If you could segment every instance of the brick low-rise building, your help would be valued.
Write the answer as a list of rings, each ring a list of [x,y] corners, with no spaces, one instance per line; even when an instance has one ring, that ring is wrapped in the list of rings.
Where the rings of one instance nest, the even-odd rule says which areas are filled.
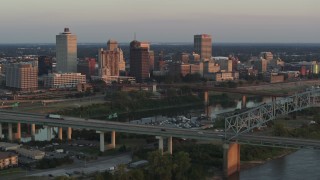
[[[0,152],[0,169],[3,169],[11,167],[18,166],[18,155],[14,153],[8,152]]]

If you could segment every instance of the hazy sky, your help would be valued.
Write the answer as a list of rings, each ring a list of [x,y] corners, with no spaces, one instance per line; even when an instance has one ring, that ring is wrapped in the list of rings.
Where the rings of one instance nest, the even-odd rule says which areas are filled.
[[[54,43],[56,34],[63,31],[63,27],[69,27],[72,33],[76,34],[79,42],[105,42],[111,38],[123,42],[128,42],[132,40],[135,31],[137,35],[137,40],[143,40],[153,42],[193,42],[193,34],[207,33],[212,35],[214,42],[267,42],[320,43],[320,0],[0,0],[0,43]]]

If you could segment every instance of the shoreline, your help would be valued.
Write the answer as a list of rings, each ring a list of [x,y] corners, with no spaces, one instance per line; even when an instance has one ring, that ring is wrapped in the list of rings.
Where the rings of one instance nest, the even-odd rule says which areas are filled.
[[[297,151],[293,150],[291,151],[289,151],[277,156],[270,158],[269,158],[266,160],[261,160],[249,161],[245,161],[240,163],[240,171],[247,170],[248,170],[255,167],[262,165],[268,162],[273,160],[282,158],[295,152]]]

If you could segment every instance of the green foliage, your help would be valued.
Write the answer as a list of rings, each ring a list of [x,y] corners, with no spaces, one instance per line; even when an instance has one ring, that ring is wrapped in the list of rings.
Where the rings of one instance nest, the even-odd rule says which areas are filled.
[[[153,93],[142,91],[137,91],[123,92],[119,91],[106,93],[106,100],[110,101],[110,103],[99,104],[95,104],[84,107],[69,109],[64,110],[58,113],[70,116],[74,116],[86,118],[108,119],[108,116],[111,114],[117,113],[118,118],[114,118],[114,120],[120,119],[124,119],[129,118],[133,116],[138,112],[150,110],[156,110],[168,108],[174,108],[178,107],[182,105],[191,104],[203,104],[200,98],[196,96],[190,96],[190,94],[186,94],[185,96],[177,96],[176,90],[174,88],[174,92],[170,93],[171,95],[166,98],[158,100],[150,99]]]
[[[122,164],[121,164],[119,165],[118,165],[114,173],[114,179],[117,180],[127,180],[129,179],[128,174],[126,171],[126,165]]]
[[[181,152],[176,153],[173,158],[173,172],[175,179],[183,180],[187,180],[189,178],[186,175],[191,166],[191,160],[188,153],[180,151]]]
[[[217,145],[207,144],[196,144],[190,143],[192,144],[185,144],[177,146],[175,146],[175,153],[181,151],[187,152],[190,156],[191,162],[194,164],[201,164],[207,166],[212,166],[221,167],[222,165],[222,160],[223,156],[222,147]]]
[[[128,172],[128,176],[130,180],[143,180],[145,179],[145,175],[143,171],[144,170],[139,169],[135,169],[133,170],[132,170]]]
[[[247,145],[241,145],[241,149],[240,153],[241,161],[245,161],[262,160],[267,160],[267,159],[276,157],[287,153],[291,151],[290,150],[282,148],[268,147],[257,146]]]
[[[272,132],[274,136],[286,136],[288,135],[288,131],[287,130],[284,126],[284,124],[278,123],[276,123],[273,127],[273,132]]]
[[[317,124],[303,124],[301,127],[290,130],[291,129],[286,129],[283,124],[276,123],[273,127],[273,135],[278,136],[288,137],[301,138],[316,139],[320,139],[320,124],[316,123]],[[317,115],[315,116],[316,120],[318,118]]]
[[[163,154],[159,151],[155,151],[150,153],[149,153],[148,157],[149,165],[149,169],[148,167],[150,178],[150,179],[159,180],[171,180],[172,174],[171,172],[172,168],[172,159],[170,154]]]
[[[315,121],[319,126],[320,122],[320,113],[319,115],[318,113],[313,116],[313,121]]]
[[[95,174],[94,179],[95,180],[115,180],[114,176],[113,175],[113,174],[108,171],[104,171],[106,172],[100,173]]]

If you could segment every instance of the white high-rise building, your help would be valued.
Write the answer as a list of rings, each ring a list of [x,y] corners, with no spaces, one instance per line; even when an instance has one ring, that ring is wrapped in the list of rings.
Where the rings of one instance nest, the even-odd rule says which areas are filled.
[[[61,33],[58,35],[56,35],[56,63],[57,61],[56,67],[56,71],[59,73],[76,73],[77,71],[77,37],[69,31],[69,28],[65,28],[63,33]]]

